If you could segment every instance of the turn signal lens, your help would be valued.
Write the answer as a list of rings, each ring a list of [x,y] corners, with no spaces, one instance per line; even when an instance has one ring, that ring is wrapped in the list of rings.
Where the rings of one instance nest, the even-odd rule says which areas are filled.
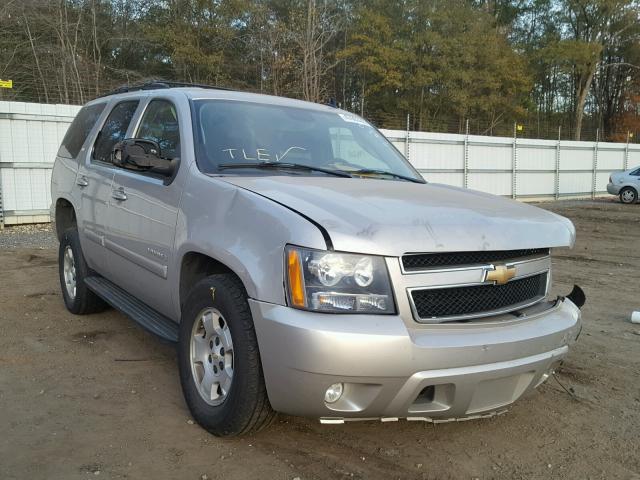
[[[303,274],[302,266],[299,251],[292,249],[288,251],[288,277],[291,301],[294,306],[301,307],[305,307],[305,296]]]

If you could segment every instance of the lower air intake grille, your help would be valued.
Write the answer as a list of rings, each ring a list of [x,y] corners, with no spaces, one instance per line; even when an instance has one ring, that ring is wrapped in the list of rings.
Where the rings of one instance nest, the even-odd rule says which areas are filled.
[[[418,317],[424,320],[441,319],[445,321],[449,318],[455,318],[467,316],[485,316],[497,311],[509,311],[511,306],[515,309],[523,305],[534,303],[546,295],[547,273],[510,281],[503,285],[484,285],[435,289],[413,290],[411,295]]]

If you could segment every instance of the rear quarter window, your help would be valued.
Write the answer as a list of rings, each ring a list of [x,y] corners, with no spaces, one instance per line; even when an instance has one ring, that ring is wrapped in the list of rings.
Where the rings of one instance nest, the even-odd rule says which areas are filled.
[[[89,105],[82,108],[78,113],[68,129],[57,154],[59,156],[69,158],[76,158],[85,142],[91,130],[105,107],[106,103],[99,103],[97,104]]]

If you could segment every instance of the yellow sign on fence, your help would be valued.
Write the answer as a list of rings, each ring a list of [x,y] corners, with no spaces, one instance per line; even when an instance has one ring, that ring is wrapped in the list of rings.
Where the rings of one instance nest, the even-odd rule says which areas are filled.
[[[12,80],[4,80],[0,79],[0,88],[7,88],[11,89],[13,86]]]

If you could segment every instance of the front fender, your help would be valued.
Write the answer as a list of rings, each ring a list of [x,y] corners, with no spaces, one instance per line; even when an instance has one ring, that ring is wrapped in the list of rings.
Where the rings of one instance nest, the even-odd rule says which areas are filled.
[[[179,212],[175,244],[174,271],[179,272],[184,254],[195,252],[206,255],[222,263],[230,269],[241,279],[250,298],[280,305],[285,305],[283,249],[288,242],[311,248],[326,249],[326,243],[319,229],[296,212],[262,196],[225,182],[219,178],[206,176],[192,169],[193,176],[184,195]],[[176,296],[173,303],[179,311],[179,274],[173,277],[177,283],[172,290]]]

